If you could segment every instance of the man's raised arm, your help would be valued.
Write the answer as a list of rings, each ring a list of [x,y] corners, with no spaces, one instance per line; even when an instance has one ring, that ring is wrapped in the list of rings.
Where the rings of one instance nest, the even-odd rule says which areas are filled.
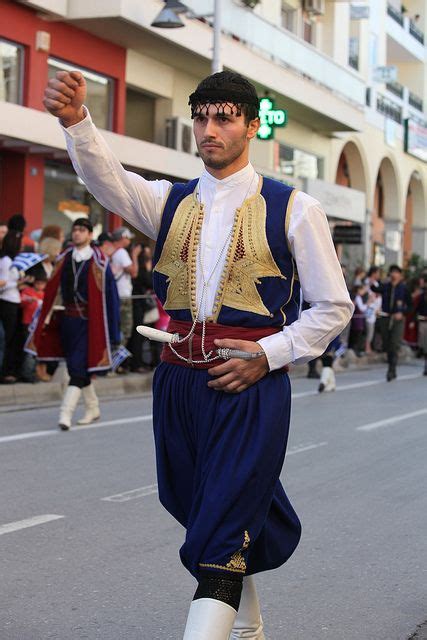
[[[47,110],[59,119],[66,137],[67,149],[75,171],[84,182],[88,189],[102,205],[110,211],[115,212],[151,238],[156,239],[158,234],[163,204],[172,183],[165,180],[146,181],[143,177],[124,169],[94,125],[84,104],[87,95],[86,82],[80,71],[59,71],[54,78],[50,79],[46,88],[43,102]]]

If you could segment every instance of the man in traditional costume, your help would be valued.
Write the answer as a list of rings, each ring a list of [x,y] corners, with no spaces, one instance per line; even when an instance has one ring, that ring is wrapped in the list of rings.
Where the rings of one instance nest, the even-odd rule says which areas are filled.
[[[400,266],[394,264],[389,267],[388,275],[389,281],[382,285],[381,291],[382,297],[382,307],[379,317],[379,326],[382,339],[382,349],[387,355],[388,368],[386,375],[387,381],[393,381],[397,376],[396,368],[398,361],[398,355],[402,341],[405,321],[405,317],[411,306],[411,300],[409,292],[403,278],[403,272]]]
[[[45,291],[43,305],[27,342],[26,349],[44,361],[65,359],[70,379],[64,395],[60,410],[59,425],[63,431],[70,428],[74,411],[82,393],[85,405],[85,414],[77,423],[82,425],[89,424],[100,417],[99,403],[90,374],[111,369],[111,345],[120,343],[119,304],[116,284],[106,257],[98,247],[91,246],[93,227],[88,218],[79,218],[72,225],[72,237],[73,245],[59,257]]]
[[[300,537],[300,523],[279,480],[285,454],[289,427],[291,390],[286,368],[292,362],[306,362],[319,355],[351,319],[352,306],[333,245],[326,217],[317,200],[279,182],[258,176],[249,160],[249,143],[257,134],[259,101],[254,86],[239,74],[224,71],[204,79],[189,99],[198,149],[205,166],[202,176],[185,184],[172,184],[165,180],[149,181],[123,168],[93,124],[84,103],[86,82],[79,72],[60,72],[50,81],[45,96],[45,107],[60,119],[75,170],[102,205],[116,212],[157,242],[154,260],[154,288],[171,320],[162,359],[154,378],[154,418],[159,494],[162,504],[186,529],[186,538],[180,552],[182,562],[198,582],[184,633],[184,640],[264,639],[263,628],[253,574],[281,566],[294,552]],[[300,286],[310,308],[299,317]]]

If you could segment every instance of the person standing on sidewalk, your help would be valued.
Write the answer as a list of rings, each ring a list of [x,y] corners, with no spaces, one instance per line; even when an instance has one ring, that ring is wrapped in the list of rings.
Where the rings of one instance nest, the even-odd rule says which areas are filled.
[[[112,233],[113,252],[111,256],[111,267],[116,281],[120,302],[120,319],[122,339],[123,344],[126,346],[134,328],[133,315],[132,288],[132,279],[138,276],[138,257],[141,250],[140,245],[133,247],[130,256],[127,250],[130,245],[134,235],[127,227],[122,226],[114,230]]]
[[[82,392],[85,405],[85,415],[77,424],[89,424],[100,417],[99,402],[90,375],[95,372],[108,371],[111,367],[111,345],[119,343],[119,304],[116,285],[107,260],[98,247],[91,247],[93,227],[88,218],[78,218],[72,225],[72,246],[61,255],[47,285],[40,314],[26,344],[26,349],[44,361],[65,359],[70,379],[60,408],[59,427],[63,430],[69,430],[73,415]],[[62,294],[63,310],[55,310],[58,291]]]
[[[398,265],[394,264],[390,266],[388,271],[389,281],[384,284],[381,291],[382,297],[382,307],[379,319],[379,326],[382,339],[382,349],[387,355],[388,368],[386,375],[387,381],[391,381],[397,377],[396,370],[399,350],[402,340],[404,328],[404,318],[410,307],[410,295],[405,283],[404,284],[402,270]]]
[[[186,540],[180,551],[181,561],[198,582],[184,633],[184,640],[264,639],[263,626],[253,575],[283,565],[298,546],[301,524],[279,480],[285,455],[290,416],[290,381],[284,369],[290,362],[306,362],[320,354],[349,321],[353,309],[333,245],[326,216],[316,200],[281,183],[258,175],[249,161],[249,147],[259,128],[259,99],[254,86],[241,75],[226,70],[203,79],[189,99],[197,146],[205,168],[200,178],[173,185],[166,180],[150,181],[124,169],[97,131],[84,104],[86,93],[84,76],[78,72],[58,72],[46,88],[44,105],[61,120],[74,168],[98,200],[110,210],[117,211],[134,226],[156,241],[153,276],[155,293],[171,317],[169,331],[180,335],[180,341],[166,347],[154,376],[153,417],[160,501],[186,529]],[[300,287],[310,307],[299,316]]]

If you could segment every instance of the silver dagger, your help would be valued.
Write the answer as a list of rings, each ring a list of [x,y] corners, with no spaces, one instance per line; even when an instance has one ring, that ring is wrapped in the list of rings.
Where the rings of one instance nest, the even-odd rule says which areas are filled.
[[[180,335],[177,333],[171,333],[143,325],[139,325],[135,328],[139,333],[148,339],[163,343],[170,344],[177,343],[180,339]],[[232,358],[237,358],[247,360],[258,358],[264,355],[264,351],[252,352],[248,352],[241,350],[226,348],[219,348],[215,350],[220,359],[228,360]]]

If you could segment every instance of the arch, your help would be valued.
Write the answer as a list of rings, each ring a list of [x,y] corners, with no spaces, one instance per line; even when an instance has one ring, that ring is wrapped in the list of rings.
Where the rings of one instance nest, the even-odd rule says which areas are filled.
[[[398,175],[399,173],[396,167],[394,159],[389,156],[382,157],[378,170],[376,184],[380,181],[383,193],[383,214],[384,220],[402,221],[403,217],[400,204],[401,200],[401,196],[398,179]]]
[[[348,140],[342,147],[338,160],[335,180],[336,184],[349,187],[367,193],[368,191],[368,176],[367,165],[362,148],[353,140]]]
[[[427,221],[426,196],[420,172],[415,169],[410,175],[406,191],[405,212],[405,220],[403,234],[403,253],[404,261],[407,262],[413,253],[423,256],[425,249],[425,239],[427,231]]]

